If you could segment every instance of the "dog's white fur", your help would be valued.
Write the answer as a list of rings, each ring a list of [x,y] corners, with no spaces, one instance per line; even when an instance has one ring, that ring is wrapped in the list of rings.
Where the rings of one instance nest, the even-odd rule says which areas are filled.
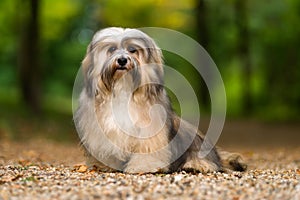
[[[206,141],[198,130],[178,117],[173,111],[166,92],[163,86],[163,67],[162,52],[148,35],[136,29],[108,28],[97,32],[94,36],[88,48],[86,56],[82,63],[82,68],[85,78],[85,86],[80,96],[78,109],[74,117],[76,126],[81,138],[82,144],[86,151],[88,165],[94,165],[103,171],[122,171],[131,173],[148,172],[167,172],[185,169],[191,169],[204,172],[225,170],[229,168],[237,170],[244,170],[246,166],[241,163],[239,155],[222,152],[221,158],[219,152]],[[203,159],[199,153],[202,144],[212,148],[211,152]],[[124,66],[120,64],[123,57],[127,62]]]

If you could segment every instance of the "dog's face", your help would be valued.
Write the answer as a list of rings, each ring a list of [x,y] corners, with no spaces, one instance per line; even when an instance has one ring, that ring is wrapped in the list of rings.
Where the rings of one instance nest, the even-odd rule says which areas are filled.
[[[136,29],[111,28],[107,28],[96,33],[88,47],[86,56],[82,63],[83,70],[85,77],[86,90],[90,97],[95,97],[98,93],[106,94],[112,91],[117,82],[126,74],[131,77],[131,82],[133,87],[138,88],[138,85],[145,84],[150,82],[161,83],[163,75],[162,60],[162,55],[161,51],[150,37],[144,33]]]

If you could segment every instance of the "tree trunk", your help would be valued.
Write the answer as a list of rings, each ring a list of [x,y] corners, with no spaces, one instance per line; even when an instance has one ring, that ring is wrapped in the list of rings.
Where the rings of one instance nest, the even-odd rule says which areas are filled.
[[[251,82],[252,72],[251,67],[250,48],[249,50],[250,43],[250,39],[248,27],[247,4],[247,0],[236,0],[235,3],[236,20],[236,24],[238,32],[238,38],[237,47],[238,55],[240,59],[242,67],[242,79],[243,83],[242,94],[242,109],[243,113],[249,114],[251,113],[253,108],[251,92]]]
[[[40,87],[41,81],[40,83],[41,77],[39,63],[39,21],[38,23],[39,15],[39,6],[40,0],[21,0],[20,4],[24,8],[20,8],[26,13],[20,20],[21,36],[19,56],[19,69],[20,87],[23,100],[26,106],[32,111],[36,113],[40,113],[41,104]],[[28,12],[26,12],[26,8],[28,8]]]
[[[207,25],[207,9],[206,5],[205,0],[199,0],[198,2],[197,0],[196,13],[197,18],[196,21],[197,23],[196,30],[198,34],[197,36],[199,42],[206,51],[208,51],[209,41],[209,31]],[[210,100],[209,99],[209,92],[205,83],[203,79],[201,79],[199,84],[200,86],[199,90],[198,92],[201,103],[207,108],[209,107]],[[210,70],[209,66],[205,66],[206,70]],[[211,73],[206,73],[209,74]]]

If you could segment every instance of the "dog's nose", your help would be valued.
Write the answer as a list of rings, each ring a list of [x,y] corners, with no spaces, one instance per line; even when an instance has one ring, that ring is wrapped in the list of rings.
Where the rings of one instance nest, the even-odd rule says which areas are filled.
[[[119,57],[117,61],[120,66],[125,66],[127,63],[127,58],[123,57],[120,58]]]

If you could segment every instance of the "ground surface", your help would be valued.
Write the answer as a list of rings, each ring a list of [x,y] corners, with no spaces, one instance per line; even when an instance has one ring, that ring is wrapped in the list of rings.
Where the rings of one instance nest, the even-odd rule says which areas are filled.
[[[241,152],[249,166],[248,171],[243,173],[237,172],[229,174],[223,173],[200,174],[183,172],[170,174],[147,174],[131,175],[119,173],[99,173],[84,166],[84,158],[80,149],[76,142],[66,144],[40,139],[15,142],[8,140],[0,140],[0,200],[13,199],[127,199],[227,199],[231,200],[248,199],[257,199],[300,200],[300,151],[298,130],[297,126],[291,126],[287,129],[278,125],[257,125],[252,129],[240,123],[225,126],[224,133],[220,140],[220,145],[228,149]],[[260,134],[265,131],[264,135]]]

